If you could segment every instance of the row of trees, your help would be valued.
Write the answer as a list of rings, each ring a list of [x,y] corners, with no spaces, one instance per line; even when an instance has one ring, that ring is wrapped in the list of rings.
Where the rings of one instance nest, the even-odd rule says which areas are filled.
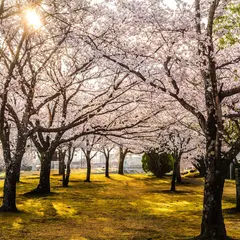
[[[30,138],[38,151],[41,163],[40,178],[39,186],[34,191],[40,193],[46,193],[50,191],[50,182],[49,178],[51,160],[57,148],[62,144],[66,143],[94,134],[104,135],[108,132],[118,132],[122,130],[131,128],[159,113],[160,107],[153,110],[144,108],[143,87],[137,85],[137,81],[118,68],[112,69],[105,66],[105,62],[93,51],[87,42],[88,36],[88,29],[95,27],[92,20],[98,17],[89,2],[82,2],[80,5],[74,1],[54,1],[54,3],[25,1],[18,2],[12,1],[2,1],[1,22],[1,78],[0,134],[6,171],[4,186],[3,204],[0,211],[16,211],[16,183],[19,179],[20,169],[23,156],[25,152],[27,142]],[[130,114],[134,118],[128,122]],[[88,150],[85,151],[87,157],[89,155]],[[143,110],[140,116],[139,109]]]
[[[0,66],[1,70],[0,97],[0,134],[6,171],[3,200],[1,211],[16,211],[16,184],[20,171],[21,162],[29,139],[33,141],[41,160],[40,182],[35,192],[49,192],[50,162],[57,148],[63,144],[88,136],[105,137],[121,146],[132,145],[138,151],[151,148],[163,148],[170,149],[176,160],[174,166],[174,177],[179,165],[181,156],[192,151],[204,151],[206,168],[201,238],[206,239],[226,239],[226,234],[221,205],[226,170],[240,150],[240,137],[228,131],[233,124],[238,129],[240,87],[239,82],[239,28],[234,25],[239,19],[239,6],[236,1],[212,0],[196,0],[192,3],[176,0],[174,7],[167,6],[161,1],[152,0],[148,1],[74,1],[56,0],[52,1],[2,0],[0,7]]]
[[[81,140],[81,144],[74,142],[70,142],[66,144],[59,147],[56,152],[56,159],[59,163],[59,174],[62,175],[62,183],[63,187],[68,187],[70,177],[71,169],[71,164],[75,155],[79,150],[83,152],[86,162],[86,169],[87,169],[85,182],[90,182],[91,176],[92,161],[98,153],[102,153],[104,157],[105,161],[104,167],[105,173],[105,177],[110,178],[109,172],[110,168],[110,154],[118,148],[113,144],[108,143],[106,146],[106,139],[104,142],[100,137],[94,136],[91,138],[89,137]],[[129,151],[127,148],[119,147],[118,160],[118,174],[124,174],[124,164],[126,156]],[[46,193],[50,193],[50,184],[48,190]],[[36,193],[36,189],[31,192]]]

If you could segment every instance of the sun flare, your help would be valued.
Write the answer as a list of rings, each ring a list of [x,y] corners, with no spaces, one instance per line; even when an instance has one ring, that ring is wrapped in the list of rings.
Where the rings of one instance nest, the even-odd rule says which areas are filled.
[[[36,29],[40,28],[43,25],[40,17],[35,10],[31,9],[28,9],[25,14],[26,19],[27,23]]]

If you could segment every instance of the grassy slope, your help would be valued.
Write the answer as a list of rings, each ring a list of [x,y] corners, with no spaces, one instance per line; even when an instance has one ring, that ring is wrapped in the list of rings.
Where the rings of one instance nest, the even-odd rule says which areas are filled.
[[[0,239],[5,240],[9,239],[14,240],[22,239],[26,240],[41,239],[75,240],[94,239],[135,240],[146,239],[187,239],[198,234],[201,220],[202,198],[202,179],[185,179],[186,185],[178,186],[179,192],[174,194],[168,191],[170,184],[169,178],[159,180],[145,175],[128,175],[124,176],[112,175],[111,179],[107,179],[102,175],[98,174],[92,175],[92,183],[83,183],[84,174],[74,173],[68,189],[61,188],[60,176],[52,176],[52,190],[55,194],[39,198],[26,196],[22,195],[37,185],[37,175],[29,175],[22,178],[22,182],[18,186],[18,208],[22,211],[17,214],[0,213]],[[228,234],[235,239],[240,239],[240,214],[231,213],[230,209],[234,207],[235,191],[234,181],[227,181],[225,191],[223,205]],[[2,187],[3,181],[0,181],[0,195],[2,192]]]

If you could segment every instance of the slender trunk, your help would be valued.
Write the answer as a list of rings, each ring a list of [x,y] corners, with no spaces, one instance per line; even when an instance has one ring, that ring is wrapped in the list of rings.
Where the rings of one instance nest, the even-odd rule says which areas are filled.
[[[109,156],[106,156],[106,160],[105,171],[105,177],[109,178]]]
[[[176,172],[177,178],[177,183],[182,183],[181,173],[180,166],[180,160],[178,163],[177,170],[177,174]]]
[[[62,174],[62,185],[63,187],[67,187],[68,185],[68,183],[66,183],[66,178],[65,174],[66,176],[65,172],[65,168]]]
[[[224,240],[226,239],[226,231],[222,211],[222,198],[224,183],[224,175],[220,171],[219,173],[207,171],[205,178],[204,191],[204,195],[203,212],[201,230],[201,239]]]
[[[63,182],[63,187],[68,187],[69,181],[71,170],[70,164],[72,163],[68,162],[66,166],[66,175],[64,170],[64,174],[63,177],[64,175]]]
[[[59,175],[63,175],[63,174],[65,170],[65,161],[66,151],[60,150],[58,152],[59,168]]]
[[[169,190],[173,191],[176,191],[176,182],[177,172],[178,164],[176,160],[174,161],[173,176],[172,174],[171,189]]]
[[[18,170],[17,166],[12,163],[7,166],[6,169],[6,175],[4,183],[4,187],[3,202],[1,207],[0,208],[0,212],[14,212],[18,211],[16,205],[16,190],[17,176]]]
[[[86,177],[85,182],[90,182],[91,168],[91,158],[90,157],[86,157],[87,165],[87,173]]]
[[[64,160],[63,159],[59,157],[59,175],[63,175],[64,171]]]
[[[124,173],[124,162],[128,149],[123,150],[122,146],[121,148],[120,146],[119,153],[119,163],[118,174],[119,174],[123,175]]]
[[[47,152],[42,155],[41,163],[40,178],[39,183],[36,189],[35,188],[32,192],[43,194],[51,193],[50,192],[50,174],[51,164],[52,154],[48,152]]]
[[[74,157],[75,149],[75,147],[73,147],[71,141],[68,145],[68,158],[66,166],[66,175],[65,172],[65,165],[64,163],[63,179],[63,187],[68,187],[69,181],[71,170],[71,163]],[[65,153],[66,155],[66,150]]]
[[[122,158],[119,159],[119,163],[118,174],[119,174],[123,175],[124,173],[124,159]]]

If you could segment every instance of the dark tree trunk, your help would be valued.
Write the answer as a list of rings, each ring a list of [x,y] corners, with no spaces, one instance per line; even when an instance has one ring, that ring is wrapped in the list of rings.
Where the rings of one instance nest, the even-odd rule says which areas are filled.
[[[68,182],[66,180],[66,174],[64,169],[62,176],[62,186],[64,187],[68,187]]]
[[[173,191],[176,191],[176,182],[177,172],[178,164],[176,160],[174,161],[173,176],[172,174],[171,189],[169,190]]]
[[[207,171],[205,178],[204,193],[204,197],[203,212],[201,230],[201,236],[200,234],[201,239],[224,240],[226,239],[226,231],[222,211],[222,198],[224,183],[224,177],[222,173],[209,172]]]
[[[90,182],[91,170],[91,158],[90,157],[86,157],[87,165],[87,172],[85,182]]]
[[[124,150],[121,146],[119,149],[119,163],[118,174],[119,174],[123,175],[124,173],[124,162],[126,155],[128,151],[128,149],[126,149]]]
[[[119,174],[123,175],[124,173],[124,159],[122,158],[119,159],[119,163],[118,174]]]
[[[105,171],[105,177],[109,178],[109,156],[106,156],[106,160]]]
[[[16,187],[18,170],[17,166],[11,163],[10,165],[6,167],[6,175],[4,183],[4,189],[3,202],[1,207],[0,208],[0,212],[15,212],[17,211],[16,202]]]
[[[177,183],[181,183],[182,182],[181,178],[180,167],[181,155],[182,157],[182,152],[178,153],[175,153],[174,156],[174,161],[173,172],[171,184],[171,188],[170,190],[172,191],[176,191],[176,181],[177,179]]]
[[[181,173],[180,166],[180,160],[177,167],[177,174],[176,172],[177,178],[177,183],[182,183]]]
[[[234,163],[231,163],[229,169],[229,177],[231,180],[235,180],[235,168],[236,170],[235,165]]]
[[[51,162],[51,158],[46,157],[43,161],[41,165],[40,177],[40,181],[38,186],[37,188],[39,192],[44,193],[50,193],[50,174]]]
[[[203,209],[201,229],[200,239],[223,240],[227,239],[226,230],[223,217],[222,210],[222,196],[226,173],[228,170],[229,165],[221,158],[221,141],[218,137],[218,133],[215,128],[216,124],[212,119],[209,123],[207,143],[206,150],[207,148],[206,159],[206,169],[204,189],[204,194]]]
[[[103,153],[105,157],[106,162],[105,163],[105,177],[109,178],[110,177],[109,174],[110,157],[110,153],[112,149],[113,148],[105,148],[104,150],[103,148]]]
[[[66,175],[64,170],[63,179],[63,187],[68,187],[69,181],[71,170],[70,163],[67,163],[66,168]]]
[[[228,170],[229,164],[228,167],[225,161],[221,157],[221,140],[218,135],[219,133],[216,127],[217,123],[216,123],[214,118],[214,114],[211,114],[208,120],[208,133],[206,145],[206,170],[204,188],[204,194],[203,209],[201,229],[200,239],[223,240],[227,238],[223,215],[222,212],[222,196],[226,173]]]
[[[61,161],[63,160],[59,158],[59,175],[63,175],[64,171],[64,161]]]
[[[40,178],[39,183],[36,189],[35,189],[31,192],[42,194],[46,194],[50,193],[50,177],[51,161],[53,154],[47,152],[42,155],[41,163]]]
[[[16,172],[16,182],[20,182],[21,168],[21,162],[17,163],[19,164],[16,164],[17,171]]]
[[[64,163],[63,179],[63,187],[68,187],[69,181],[71,170],[71,163],[73,159],[75,151],[75,147],[73,147],[71,141],[68,145],[68,158],[66,166],[66,174],[65,171],[65,165]]]
[[[59,166],[59,175],[63,175],[65,170],[65,161],[66,151],[60,150],[58,150],[58,154]]]
[[[236,211],[239,212],[240,212],[240,168],[235,168],[235,172],[236,184]]]
[[[6,174],[4,183],[3,200],[1,208],[0,206],[0,211],[5,212],[15,212],[17,211],[16,202],[16,189],[17,177],[19,174],[22,158],[25,152],[25,148],[27,139],[25,136],[25,138],[18,136],[18,140],[16,146],[15,154],[13,154],[13,159],[11,156],[11,149],[8,140],[2,142],[4,160],[6,165]]]

